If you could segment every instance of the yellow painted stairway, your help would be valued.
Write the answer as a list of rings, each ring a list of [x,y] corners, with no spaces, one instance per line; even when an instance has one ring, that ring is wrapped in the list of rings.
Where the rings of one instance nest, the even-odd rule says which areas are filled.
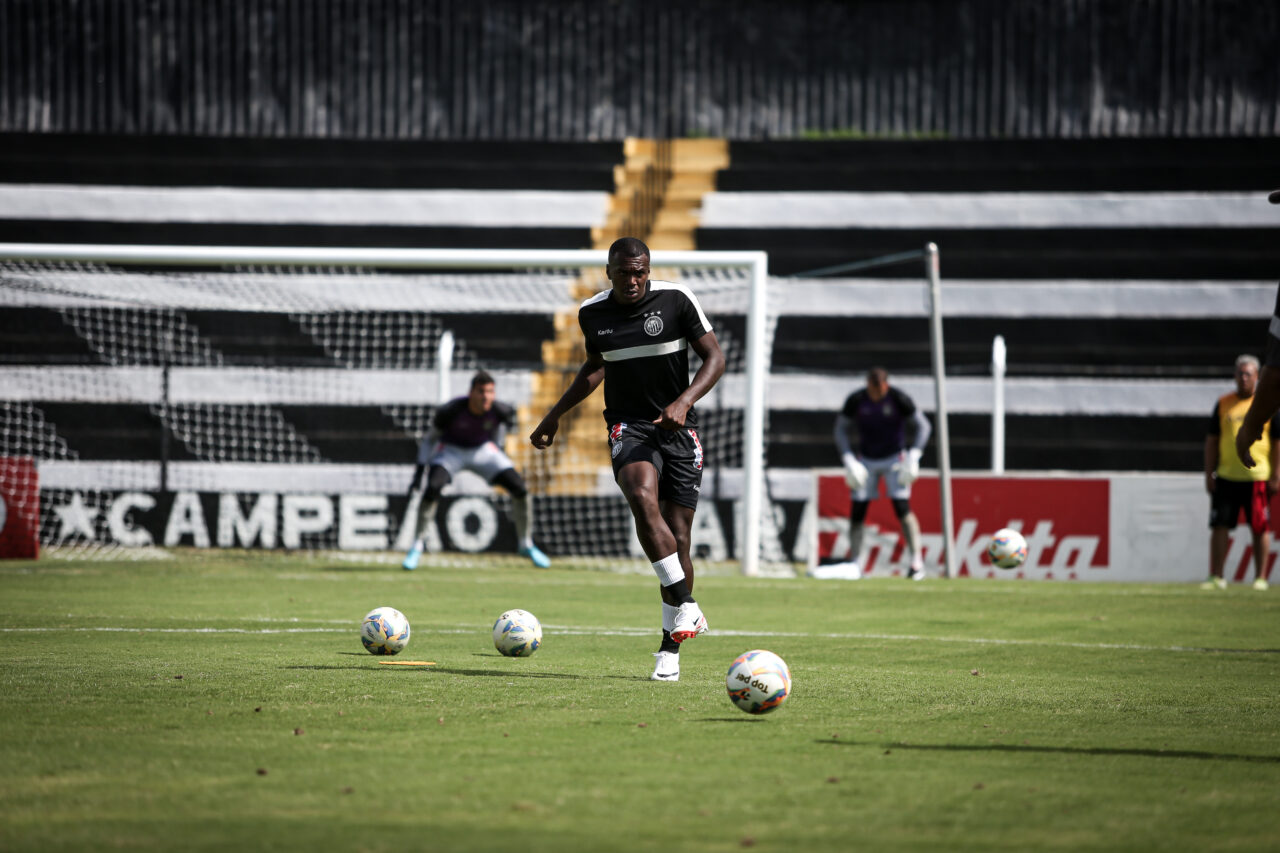
[[[583,271],[571,290],[574,303],[556,314],[554,321],[555,338],[542,344],[543,370],[533,375],[531,401],[519,411],[519,428],[508,447],[534,493],[557,495],[593,495],[612,479],[603,409],[603,391],[598,390],[562,418],[554,445],[546,451],[533,450],[527,437],[570,384],[587,356],[576,317],[580,302],[609,286],[603,268]],[[653,250],[694,250],[694,232],[703,195],[715,189],[715,172],[728,167],[728,147],[725,139],[663,140],[631,138],[624,141],[625,162],[615,167],[615,187],[605,225],[592,231],[593,248],[606,250],[617,237],[632,236],[642,239]]]

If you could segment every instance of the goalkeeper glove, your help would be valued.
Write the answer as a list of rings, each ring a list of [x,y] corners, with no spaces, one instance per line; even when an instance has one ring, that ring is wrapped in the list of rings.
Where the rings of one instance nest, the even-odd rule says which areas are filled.
[[[895,464],[894,469],[900,486],[910,486],[919,476],[919,470],[922,451],[916,448],[910,448],[901,455],[899,462]]]
[[[846,453],[841,457],[845,470],[845,476],[846,482],[850,489],[855,491],[859,490],[866,484],[868,477],[868,469],[851,453]]]

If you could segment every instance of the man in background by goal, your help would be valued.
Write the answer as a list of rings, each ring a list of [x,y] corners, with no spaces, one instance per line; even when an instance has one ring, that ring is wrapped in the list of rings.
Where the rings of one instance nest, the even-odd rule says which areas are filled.
[[[919,462],[931,432],[931,425],[909,396],[890,385],[888,371],[875,366],[866,374],[866,387],[850,394],[836,419],[834,440],[846,471],[846,481],[851,490],[850,548],[847,562],[816,567],[809,574],[818,579],[856,579],[861,577],[861,559],[866,517],[870,502],[878,496],[880,478],[885,478],[886,491],[901,526],[910,557],[908,578],[917,581],[925,579],[919,522],[909,506],[910,487],[919,474]],[[856,454],[851,442],[857,442]],[[910,443],[906,434],[913,433]]]
[[[516,413],[512,407],[496,400],[494,377],[481,370],[472,377],[469,394],[441,405],[432,416],[428,432],[420,445],[415,473],[409,489],[409,495],[422,486],[425,471],[426,486],[415,521],[415,539],[402,564],[405,571],[418,568],[425,545],[422,535],[433,519],[436,503],[444,487],[462,470],[469,470],[483,477],[489,484],[502,487],[511,495],[519,554],[528,558],[539,568],[549,568],[549,559],[532,541],[532,502],[523,479],[501,447],[507,431],[516,424]]]
[[[1204,446],[1204,469],[1206,489],[1211,499],[1210,577],[1201,585],[1206,589],[1226,589],[1224,569],[1229,543],[1229,535],[1242,511],[1251,531],[1256,576],[1254,589],[1267,590],[1267,564],[1270,552],[1269,502],[1280,488],[1280,434],[1280,423],[1274,415],[1263,426],[1260,433],[1247,449],[1253,465],[1247,468],[1236,452],[1238,435],[1255,396],[1259,373],[1259,359],[1248,354],[1237,357],[1235,364],[1235,392],[1224,395],[1216,402],[1209,423]]]
[[[663,635],[652,680],[678,681],[680,644],[707,630],[707,621],[691,594],[695,577],[690,557],[690,533],[699,495],[704,454],[698,435],[694,403],[709,391],[724,372],[725,360],[710,323],[693,293],[681,284],[650,280],[650,252],[643,242],[634,238],[620,238],[609,249],[606,273],[612,287],[582,302],[578,315],[588,356],[570,386],[529,437],[538,450],[551,446],[561,417],[605,382],[605,416],[615,478],[634,515],[638,539],[661,583]],[[688,350],[692,348],[703,360],[692,380],[689,376]]]

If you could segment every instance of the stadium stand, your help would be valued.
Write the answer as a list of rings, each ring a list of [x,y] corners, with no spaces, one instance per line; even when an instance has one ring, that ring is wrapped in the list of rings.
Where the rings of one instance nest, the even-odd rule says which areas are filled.
[[[7,242],[488,248],[588,248],[607,214],[623,143],[441,142],[0,134],[0,228]],[[238,443],[237,432],[255,432],[278,458],[303,461],[411,463],[424,424],[434,408],[406,393],[404,405],[300,405],[214,401],[164,407],[156,399],[131,399],[128,390],[105,394],[84,383],[81,392],[55,393],[51,383],[39,383],[22,408],[10,408],[12,434],[39,436],[65,459],[155,461],[163,451],[169,461],[266,458],[263,451]],[[492,309],[434,314],[420,305],[361,313],[365,329],[396,330],[397,346],[351,353],[320,319],[289,311],[177,309],[185,339],[171,363],[224,368],[434,368],[435,343],[446,328],[456,336],[455,367],[467,371],[482,366],[507,378],[540,368],[543,342],[554,335],[551,311],[507,313],[496,303]],[[163,348],[154,339],[155,308],[44,306],[37,295],[25,303],[18,288],[0,313],[0,360],[7,370],[36,366],[110,367],[124,372],[161,365]],[[528,398],[527,383],[505,381],[504,397]]]
[[[1182,470],[1196,466],[1206,414],[1236,355],[1262,345],[1258,306],[1268,305],[1280,259],[1280,241],[1262,190],[1280,181],[1271,139],[1213,139],[802,141],[733,142],[715,192],[704,197],[697,246],[703,249],[765,249],[788,291],[774,346],[773,372],[827,379],[826,387],[810,385],[822,400],[772,402],[770,465],[795,468],[835,464],[829,429],[834,413],[868,366],[879,363],[900,374],[926,409],[932,408],[932,383],[913,381],[929,374],[929,344],[923,287],[918,263],[866,271],[853,278],[790,278],[795,274],[938,243],[946,289],[944,335],[949,376],[976,377],[988,374],[993,336],[1003,335],[1010,351],[1009,374],[1025,393],[1083,383],[1091,389],[1089,404],[1020,408],[1019,390],[1009,391],[1007,464],[1014,469]],[[983,469],[989,464],[989,408],[951,412],[952,462],[959,468]]]

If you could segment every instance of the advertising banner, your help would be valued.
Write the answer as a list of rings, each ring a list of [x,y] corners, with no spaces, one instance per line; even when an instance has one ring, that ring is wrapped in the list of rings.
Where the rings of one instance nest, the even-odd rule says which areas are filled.
[[[1001,476],[954,476],[952,482],[956,568],[960,577],[1124,581],[1200,581],[1208,575],[1208,498],[1200,476],[1131,474],[1084,475],[1022,474]],[[841,471],[816,472],[810,564],[848,560],[850,496]],[[905,574],[909,559],[891,502],[882,496],[871,502],[865,524],[863,573],[872,577]],[[935,577],[944,570],[938,477],[926,474],[912,488],[911,507],[921,524],[926,570]],[[1028,560],[1016,570],[997,569],[984,555],[990,535],[1004,526],[1020,530],[1028,541]],[[1243,523],[1231,533],[1226,575],[1237,582],[1252,578],[1252,537]],[[1273,526],[1280,507],[1273,501]],[[1269,563],[1275,560],[1274,544]]]
[[[0,559],[37,559],[39,554],[39,534],[40,504],[36,466],[32,459],[23,457],[0,457]]]

